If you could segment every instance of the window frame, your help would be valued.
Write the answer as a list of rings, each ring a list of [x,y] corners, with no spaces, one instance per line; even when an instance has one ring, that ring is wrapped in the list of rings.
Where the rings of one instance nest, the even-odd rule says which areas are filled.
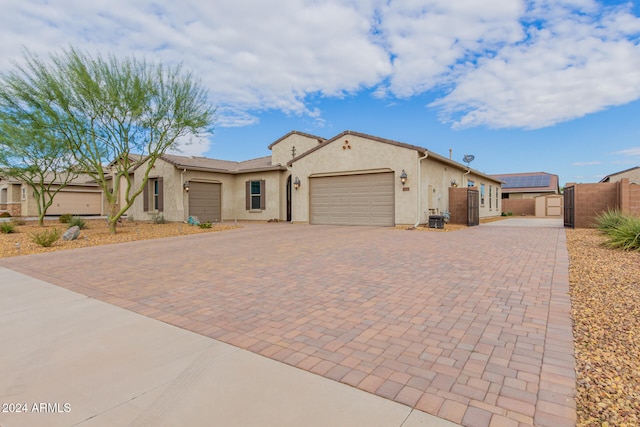
[[[245,209],[250,212],[261,212],[266,210],[266,181],[263,179],[252,179],[246,181],[245,185],[246,199],[246,204]],[[259,192],[254,192],[254,190],[258,190]]]
[[[144,212],[163,212],[164,208],[164,202],[163,177],[149,177],[143,191],[143,208]]]

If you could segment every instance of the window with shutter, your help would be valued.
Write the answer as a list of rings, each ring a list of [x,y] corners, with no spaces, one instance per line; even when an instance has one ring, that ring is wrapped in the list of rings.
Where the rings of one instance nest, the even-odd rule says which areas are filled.
[[[252,181],[246,181],[246,210],[266,210],[265,184],[265,180],[254,180]]]

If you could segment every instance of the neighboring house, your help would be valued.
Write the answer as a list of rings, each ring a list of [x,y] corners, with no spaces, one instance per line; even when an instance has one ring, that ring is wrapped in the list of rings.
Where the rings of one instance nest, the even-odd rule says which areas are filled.
[[[328,140],[301,132],[293,131],[269,145],[271,156],[240,162],[233,162],[200,157],[163,155],[156,161],[143,195],[127,213],[137,219],[147,219],[160,212],[168,221],[186,221],[192,215],[201,221],[268,220],[292,221],[296,223],[388,226],[427,223],[429,214],[441,214],[449,210],[449,186],[476,186],[479,191],[480,218],[500,215],[501,181],[420,147],[351,131],[346,131]],[[141,183],[144,167],[134,171],[134,182]]]
[[[558,176],[544,172],[533,172],[531,173],[497,174],[491,174],[492,177],[502,181],[502,199],[532,199],[541,195],[560,194],[559,181]]]
[[[562,215],[563,211],[558,176],[544,172],[531,172],[529,173],[497,174],[491,176],[502,181],[502,193],[503,203],[502,208],[503,212],[509,212],[519,215],[532,215],[546,217],[558,217]]]
[[[601,180],[600,183],[612,182],[616,182],[621,180],[625,178],[629,179],[629,183],[640,184],[640,165],[632,168],[628,169],[609,175],[608,175]]]
[[[104,215],[102,190],[91,179],[88,175],[81,174],[57,193],[54,197],[53,202],[47,211],[47,215],[58,215],[69,213],[76,215]],[[14,216],[38,216],[37,202],[33,191],[30,186],[15,178],[9,178],[3,177],[0,181],[0,211],[5,211]],[[57,187],[53,182],[51,192],[56,191]]]

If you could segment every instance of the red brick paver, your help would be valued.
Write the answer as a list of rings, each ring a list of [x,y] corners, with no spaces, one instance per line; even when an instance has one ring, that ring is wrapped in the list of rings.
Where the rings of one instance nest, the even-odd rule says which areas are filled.
[[[234,231],[115,245],[5,259],[0,264],[67,288],[365,390],[467,426],[481,427],[509,425],[575,426],[575,380],[568,286],[568,260],[563,229],[544,228],[476,227],[451,233],[433,233],[382,228],[313,226],[282,224],[254,224]]]

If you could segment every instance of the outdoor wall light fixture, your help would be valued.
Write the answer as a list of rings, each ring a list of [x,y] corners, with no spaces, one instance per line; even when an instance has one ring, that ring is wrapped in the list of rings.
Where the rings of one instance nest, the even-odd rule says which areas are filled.
[[[295,177],[294,181],[293,182],[294,187],[296,190],[300,187],[301,183],[298,177]]]
[[[403,169],[400,175],[400,179],[403,186],[404,187],[407,180],[407,175],[404,169]]]
[[[455,179],[451,181],[451,187],[457,187],[458,185],[456,180]]]
[[[187,181],[185,181],[183,185],[184,190],[187,192],[189,192],[189,182]]]

